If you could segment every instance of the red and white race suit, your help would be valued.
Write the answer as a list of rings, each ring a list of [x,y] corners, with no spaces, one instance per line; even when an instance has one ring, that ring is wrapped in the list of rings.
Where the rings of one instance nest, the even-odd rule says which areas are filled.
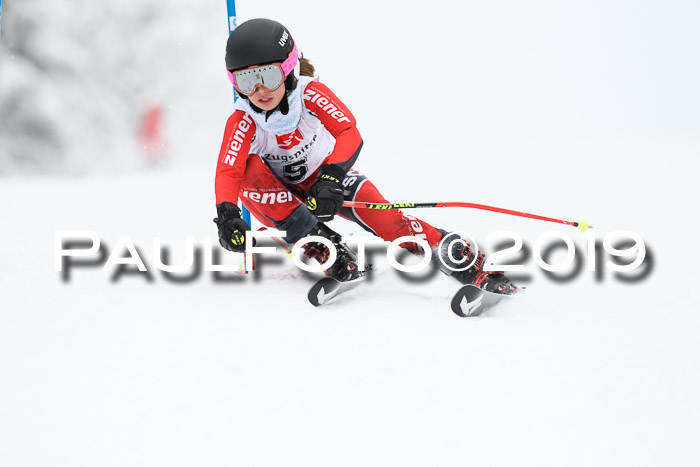
[[[352,168],[362,146],[362,138],[356,126],[356,119],[345,105],[325,84],[302,77],[299,86],[303,97],[300,121],[292,132],[279,135],[257,126],[252,116],[242,110],[236,110],[227,121],[217,166],[215,184],[216,203],[241,201],[261,223],[287,231],[286,240],[294,242],[306,235],[317,221],[305,206],[305,194],[317,177],[319,168],[324,164],[337,164],[346,170],[347,174],[343,182],[346,200],[380,203],[388,202],[369,179]],[[342,208],[340,215],[357,223],[367,230],[389,241],[402,236],[418,236],[426,239],[431,246],[436,246],[444,232],[416,218],[394,210],[376,211],[361,209]],[[415,251],[415,244],[403,244],[408,248]]]

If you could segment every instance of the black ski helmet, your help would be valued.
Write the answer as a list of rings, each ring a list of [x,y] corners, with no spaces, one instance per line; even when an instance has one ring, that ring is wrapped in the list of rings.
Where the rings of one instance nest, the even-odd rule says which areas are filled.
[[[227,41],[225,62],[228,70],[233,71],[243,69],[255,65],[262,65],[277,62],[284,62],[294,49],[295,42],[288,30],[282,24],[269,19],[259,18],[246,21],[234,29]]]

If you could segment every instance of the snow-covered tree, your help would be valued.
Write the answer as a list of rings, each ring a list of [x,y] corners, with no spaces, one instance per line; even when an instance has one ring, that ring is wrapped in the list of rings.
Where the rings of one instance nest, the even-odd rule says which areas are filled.
[[[137,166],[143,163],[143,143],[139,137],[144,116],[153,107],[166,109],[183,96],[173,96],[173,85],[177,79],[176,64],[182,60],[184,47],[192,57],[205,46],[193,39],[210,37],[211,32],[197,25],[207,13],[193,14],[182,1],[144,0],[103,0],[96,2],[85,0],[23,0],[3,3],[2,39],[0,43],[0,175],[47,173],[83,173]],[[225,19],[221,17],[221,32],[225,34]]]

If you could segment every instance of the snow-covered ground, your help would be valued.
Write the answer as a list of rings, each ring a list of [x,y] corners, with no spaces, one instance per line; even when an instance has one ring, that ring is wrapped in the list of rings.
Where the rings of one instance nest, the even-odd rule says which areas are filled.
[[[585,270],[562,284],[545,277],[530,258],[525,267],[532,277],[526,294],[482,317],[462,320],[449,312],[449,299],[456,286],[443,276],[410,283],[389,269],[373,282],[319,310],[304,298],[311,280],[286,259],[263,264],[258,273],[223,282],[204,272],[186,283],[171,283],[155,268],[152,241],[158,235],[178,262],[185,254],[185,237],[192,236],[198,246],[215,235],[213,179],[217,147],[232,95],[220,62],[179,83],[168,125],[173,161],[158,170],[122,170],[79,178],[20,177],[0,179],[0,462],[4,466],[149,466],[153,465],[338,466],[514,466],[695,466],[700,462],[695,433],[700,432],[700,303],[693,287],[698,281],[696,248],[699,151],[700,68],[693,55],[699,6],[690,2],[595,2],[586,6],[546,2],[434,3],[353,2],[353,22],[332,2],[239,2],[239,20],[267,15],[285,23],[323,78],[356,114],[366,143],[358,165],[392,201],[472,201],[594,224],[598,240],[614,230],[633,230],[645,240],[654,266],[646,280],[625,284],[605,268],[601,281]],[[74,268],[68,282],[54,268],[54,234],[62,229],[95,231],[111,254],[119,238],[127,235],[136,245],[152,275],[122,275],[116,283],[99,267]],[[548,229],[568,233],[579,246],[586,245],[576,229],[490,213],[458,209],[433,209],[411,213],[441,228],[463,230],[480,239],[503,228],[518,232],[529,246]],[[223,58],[224,32],[183,22],[167,32],[201,30],[202,61]],[[365,234],[345,221],[332,222],[344,234]],[[213,16],[225,15],[223,7],[208,0]],[[241,263],[240,257],[223,251],[227,263]],[[439,81],[446,65],[457,70]],[[110,138],[109,132],[85,138]]]

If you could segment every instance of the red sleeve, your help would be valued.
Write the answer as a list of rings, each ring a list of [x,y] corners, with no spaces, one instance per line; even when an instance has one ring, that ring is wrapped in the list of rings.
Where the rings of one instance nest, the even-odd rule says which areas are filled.
[[[356,122],[355,118],[347,107],[325,84],[316,81],[308,84],[304,92],[305,105],[308,110],[315,114],[336,140],[334,149],[325,162],[331,164],[338,164],[346,170],[349,170],[357,157],[362,144],[362,138],[356,127]]]
[[[227,122],[219,155],[216,172],[215,185],[216,205],[225,201],[237,204],[240,183],[243,177],[252,141],[257,130],[251,117],[244,111],[238,110],[231,115]]]

